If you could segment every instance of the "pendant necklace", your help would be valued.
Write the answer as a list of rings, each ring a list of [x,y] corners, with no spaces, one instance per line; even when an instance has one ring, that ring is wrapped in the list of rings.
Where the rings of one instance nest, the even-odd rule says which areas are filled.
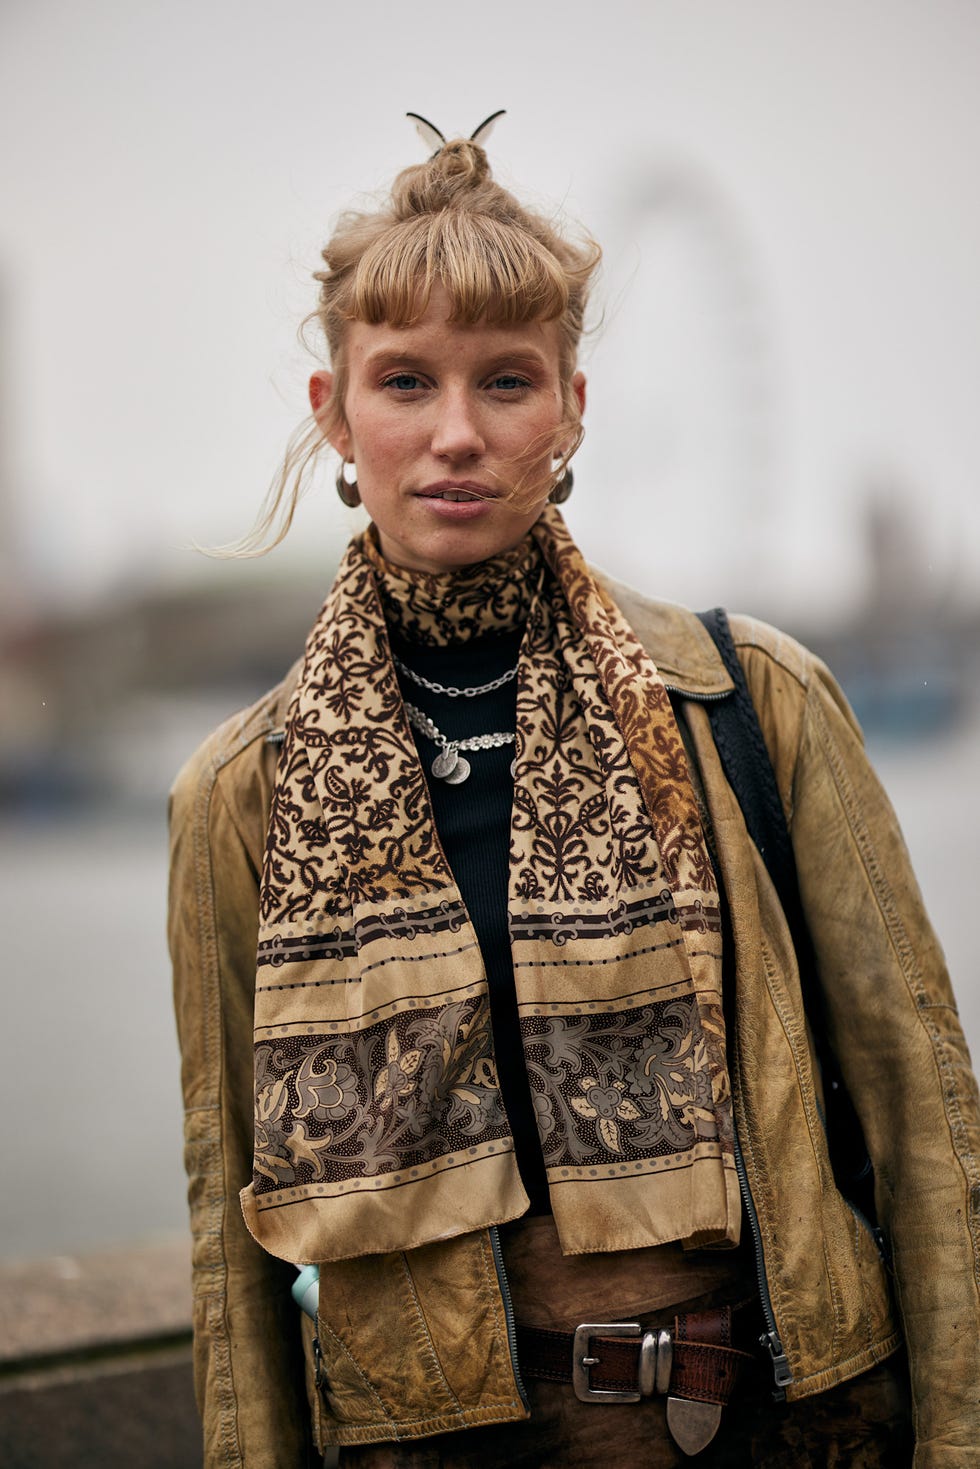
[[[431,771],[433,775],[451,785],[458,785],[465,781],[471,773],[471,765],[460,752],[498,748],[515,742],[515,732],[494,732],[452,741],[447,738],[427,715],[415,705],[405,701],[404,706],[409,722],[415,729],[440,746],[440,752],[431,763]]]
[[[515,734],[511,732],[496,732],[474,736],[458,740],[450,740],[421,709],[407,701],[403,702],[410,724],[441,748],[430,767],[433,775],[451,785],[458,785],[465,781],[471,773],[471,764],[460,752],[498,748],[515,742]],[[397,670],[418,685],[434,693],[454,698],[472,698],[498,690],[517,677],[518,664],[484,685],[468,687],[446,686],[426,678],[409,667],[399,657],[392,655]],[[514,761],[510,772],[514,775]]]

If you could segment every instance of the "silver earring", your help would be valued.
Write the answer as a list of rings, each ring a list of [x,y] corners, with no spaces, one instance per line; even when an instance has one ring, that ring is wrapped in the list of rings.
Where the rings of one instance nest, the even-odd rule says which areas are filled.
[[[553,487],[548,498],[551,503],[560,504],[568,500],[572,492],[574,484],[573,473],[571,467],[566,465],[562,474]]]
[[[348,482],[345,476],[345,471],[348,461],[343,460],[338,470],[336,478],[336,488],[338,496],[343,504],[349,508],[355,508],[360,505],[361,499],[356,478]]]

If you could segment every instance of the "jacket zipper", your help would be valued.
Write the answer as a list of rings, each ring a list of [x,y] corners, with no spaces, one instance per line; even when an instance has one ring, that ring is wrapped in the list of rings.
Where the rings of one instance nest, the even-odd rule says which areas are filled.
[[[760,1337],[760,1345],[769,1353],[775,1382],[774,1399],[781,1402],[785,1397],[785,1387],[793,1381],[793,1375],[779,1335],[766,1273],[760,1226],[733,1117],[733,1135],[735,1164],[744,1208],[752,1236],[760,1301],[767,1330]]]
[[[517,1355],[516,1338],[516,1327],[512,1299],[504,1265],[497,1226],[489,1226],[488,1230],[497,1278],[503,1304],[508,1344],[515,1381],[524,1407],[530,1412],[530,1404],[522,1379]]]
[[[785,1387],[793,1381],[793,1374],[780,1338],[767,1277],[760,1224],[751,1191],[733,1114],[734,1159],[743,1204],[753,1242],[758,1290],[766,1329],[760,1338],[760,1345],[769,1353],[775,1382],[773,1397],[778,1401],[785,1399]],[[695,703],[714,703],[731,697],[732,690],[709,693],[693,693],[666,683],[667,692]]]

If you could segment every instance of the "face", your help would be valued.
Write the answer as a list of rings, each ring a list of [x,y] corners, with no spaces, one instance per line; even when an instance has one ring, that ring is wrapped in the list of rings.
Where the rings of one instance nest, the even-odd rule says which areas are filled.
[[[329,436],[335,450],[354,464],[361,499],[378,530],[382,554],[397,566],[438,573],[466,567],[510,549],[528,532],[546,504],[554,455],[570,446],[560,438],[563,401],[557,323],[541,322],[512,326],[462,325],[448,321],[449,303],[442,288],[436,288],[424,317],[408,328],[352,322],[345,343],[348,371],[343,427]],[[310,394],[315,416],[325,425],[334,380],[329,372],[319,372],[311,379]],[[584,405],[584,377],[577,372],[572,384],[581,409]]]

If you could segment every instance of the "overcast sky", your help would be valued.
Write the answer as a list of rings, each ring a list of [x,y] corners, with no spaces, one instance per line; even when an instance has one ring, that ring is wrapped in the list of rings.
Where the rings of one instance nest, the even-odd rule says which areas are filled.
[[[648,590],[692,602],[852,601],[860,592],[862,499],[869,483],[909,508],[927,574],[969,590],[980,583],[980,287],[979,8],[972,0],[811,0],[659,0],[463,5],[246,1],[4,0],[0,8],[0,433],[1,530],[24,596],[94,597],[129,583],[202,574],[186,543],[232,539],[248,527],[291,429],[303,415],[310,361],[295,332],[315,298],[310,277],[333,216],[361,192],[377,189],[424,152],[403,114],[410,107],[457,133],[506,106],[489,148],[498,177],[583,221],[607,247],[603,327],[585,349],[592,396],[569,521],[591,557]],[[332,564],[350,527],[327,481],[302,515],[283,558]]]

